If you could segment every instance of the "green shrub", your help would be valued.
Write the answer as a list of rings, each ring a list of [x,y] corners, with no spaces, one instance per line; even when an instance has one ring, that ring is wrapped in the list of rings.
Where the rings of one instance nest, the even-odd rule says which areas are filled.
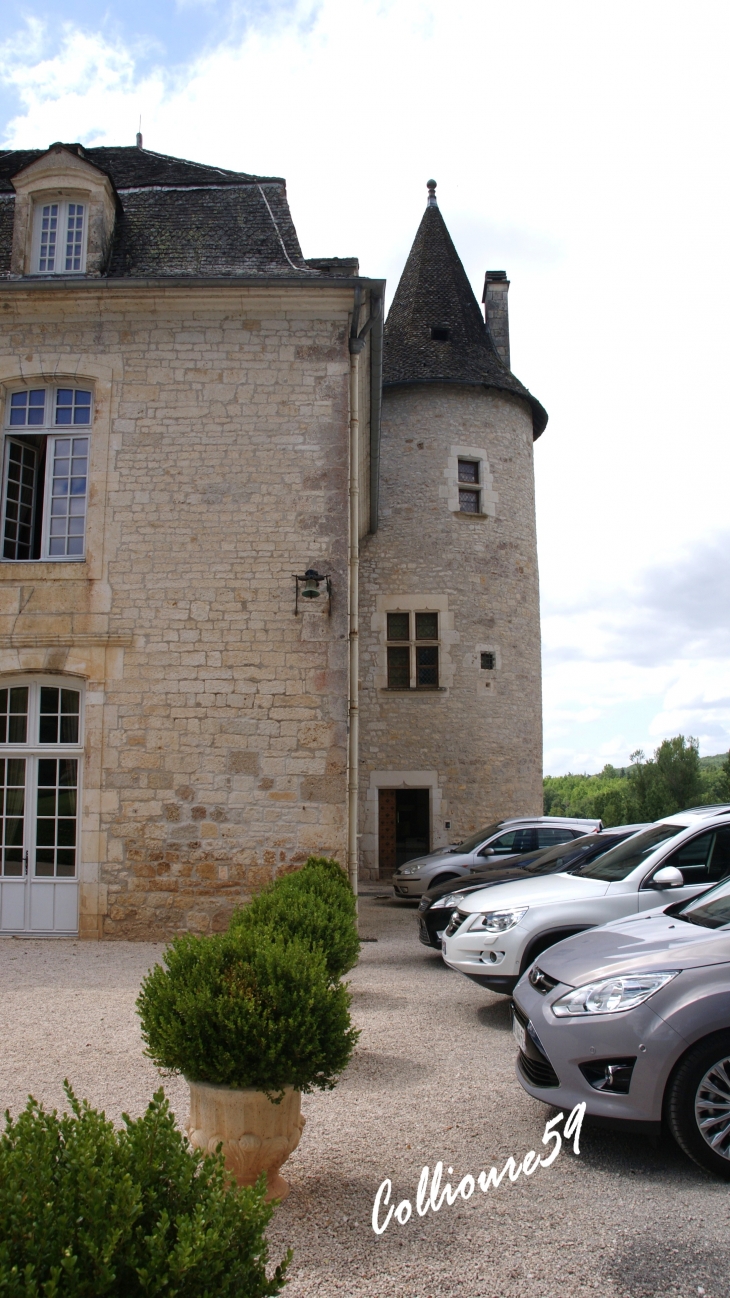
[[[344,890],[350,897],[354,896],[350,882],[347,874],[336,860],[332,858],[310,856],[300,870],[296,872],[296,877],[307,879],[312,876],[325,876]]]
[[[288,938],[297,938],[314,949],[322,949],[330,978],[335,981],[356,964],[359,954],[359,942],[355,898],[347,877],[336,862],[325,858],[310,858],[301,870],[278,878],[244,907],[234,913],[231,922],[231,931],[268,933]]]
[[[268,1298],[281,1292],[290,1254],[267,1280],[268,1252],[264,1232],[273,1210],[264,1200],[263,1180],[257,1187],[238,1189],[226,1173],[222,1157],[193,1153],[178,1130],[163,1091],[158,1091],[142,1118],[132,1121],[125,1114],[121,1131],[85,1102],[80,1104],[66,1085],[72,1114],[49,1113],[31,1099],[16,1120],[6,1114],[5,1132],[0,1137],[0,1293],[5,1298],[99,1298],[104,1295],[186,1298],[229,1295],[236,1298]]]
[[[350,997],[346,987],[331,980],[323,952],[300,940],[275,936],[265,929],[239,928],[219,936],[197,937],[188,934],[174,940],[164,954],[165,968],[157,964],[145,978],[137,1003],[148,1055],[163,1069],[182,1073],[191,1080],[266,1091],[271,1097],[280,1098],[287,1084],[299,1090],[330,1089],[350,1059],[358,1034],[351,1026],[349,1012]]]

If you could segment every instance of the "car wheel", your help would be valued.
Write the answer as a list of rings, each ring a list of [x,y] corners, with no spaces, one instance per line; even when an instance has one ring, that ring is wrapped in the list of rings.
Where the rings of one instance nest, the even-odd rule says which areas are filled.
[[[458,880],[461,876],[455,874],[447,873],[439,876],[428,885],[429,890],[433,889],[441,885],[454,880]]]
[[[685,1153],[704,1169],[730,1180],[730,1032],[721,1032],[696,1045],[683,1060],[670,1083],[665,1111],[672,1134]]]

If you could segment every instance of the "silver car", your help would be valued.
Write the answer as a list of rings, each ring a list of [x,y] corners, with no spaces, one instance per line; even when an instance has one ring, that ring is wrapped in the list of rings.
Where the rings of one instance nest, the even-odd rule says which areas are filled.
[[[585,1101],[586,1113],[601,1123],[646,1132],[658,1131],[663,1118],[684,1151],[702,1167],[730,1180],[730,878],[699,896],[617,921],[567,939],[543,952],[515,988],[513,1028],[520,1049],[516,1076],[530,1095],[552,1106],[569,1109]]]
[[[509,818],[483,828],[461,842],[409,861],[394,872],[392,879],[395,893],[400,897],[419,898],[427,889],[467,876],[474,867],[484,866],[488,859],[496,864],[507,863],[510,858],[541,849],[547,849],[602,828],[601,820],[539,816]]]

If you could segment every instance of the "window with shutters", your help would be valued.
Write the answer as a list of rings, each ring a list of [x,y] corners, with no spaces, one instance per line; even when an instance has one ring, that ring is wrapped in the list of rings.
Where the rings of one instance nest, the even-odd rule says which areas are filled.
[[[93,415],[92,392],[87,388],[71,386],[37,386],[10,392],[6,398],[3,461],[2,520],[2,559],[8,561],[47,560],[84,560],[85,546],[91,423]]]
[[[431,690],[439,688],[439,614],[435,612],[399,612],[387,612],[387,650],[388,688],[392,690]]]

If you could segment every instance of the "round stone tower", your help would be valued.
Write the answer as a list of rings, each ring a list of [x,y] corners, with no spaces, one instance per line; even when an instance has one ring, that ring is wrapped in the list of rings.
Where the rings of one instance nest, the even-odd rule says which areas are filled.
[[[546,411],[509,370],[506,275],[488,271],[485,287],[486,323],[435,200],[435,182],[430,182],[428,203],[386,322],[377,530],[364,540],[361,558],[361,757],[361,873],[364,878],[386,877],[398,864],[506,816],[540,814],[542,807],[542,748],[539,602],[532,445],[547,423]]]

